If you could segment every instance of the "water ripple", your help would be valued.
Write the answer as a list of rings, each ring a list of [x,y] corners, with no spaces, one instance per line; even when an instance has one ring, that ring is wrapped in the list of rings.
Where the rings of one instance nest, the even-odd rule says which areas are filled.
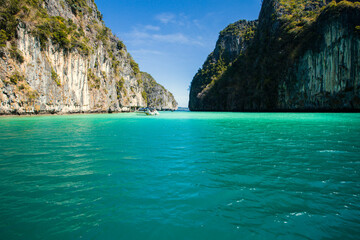
[[[242,113],[163,113],[154,119],[130,114],[53,116],[14,118],[0,118],[0,232],[3,239],[215,239],[357,239],[360,234],[360,114],[280,114]]]

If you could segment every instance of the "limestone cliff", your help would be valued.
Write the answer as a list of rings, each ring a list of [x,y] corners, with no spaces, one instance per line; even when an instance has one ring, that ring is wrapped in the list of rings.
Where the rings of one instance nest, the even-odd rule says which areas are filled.
[[[93,0],[0,0],[0,31],[0,114],[64,113],[129,111],[131,108],[147,106],[147,99],[139,67],[127,51],[126,46],[103,24],[102,17]],[[168,98],[163,98],[164,105],[170,104]]]
[[[250,27],[255,33],[250,40],[237,47],[239,53],[233,62],[218,74],[210,74],[199,77],[199,73],[194,78],[191,86],[189,106],[191,110],[226,111],[360,111],[360,2],[336,1],[299,0],[295,1],[281,0],[264,0],[256,28]],[[207,68],[207,62],[205,64],[200,72]],[[239,37],[243,36],[243,32],[238,32]],[[203,80],[212,78],[211,82]]]
[[[155,108],[158,110],[175,110],[178,108],[178,104],[175,99],[173,95],[161,85],[157,83],[151,75],[147,73],[141,73],[143,85],[145,90],[147,103],[148,107]]]
[[[256,21],[251,21],[241,20],[227,26],[222,32],[221,30],[214,52],[210,54],[209,59],[207,59],[211,62],[215,62],[220,60],[224,61],[226,65],[232,62],[241,54],[246,50],[250,41],[253,37],[255,33],[254,30],[256,29],[258,22]]]
[[[243,54],[247,48],[250,41],[254,36],[254,31],[257,26],[258,21],[251,21],[241,20],[232,24],[231,24],[221,32],[214,51],[209,55],[202,68],[198,71],[193,80],[191,85],[189,107],[192,110],[199,110],[207,107],[203,99],[207,97],[209,90],[212,89],[217,80],[231,65],[235,61],[239,55]]]

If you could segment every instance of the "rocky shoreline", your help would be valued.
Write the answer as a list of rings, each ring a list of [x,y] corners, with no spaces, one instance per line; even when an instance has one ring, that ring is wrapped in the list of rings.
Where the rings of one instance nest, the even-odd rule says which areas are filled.
[[[54,112],[49,111],[31,112],[20,112],[16,111],[10,112],[0,112],[0,117],[5,116],[44,116],[49,115],[47,116],[56,115],[78,115],[97,114],[108,114],[127,113],[133,113],[137,111],[133,109],[132,109],[120,111],[111,111],[110,109],[107,111],[89,111],[69,112],[58,112],[52,111]],[[177,110],[175,109],[155,109],[158,111],[169,112],[173,112]]]

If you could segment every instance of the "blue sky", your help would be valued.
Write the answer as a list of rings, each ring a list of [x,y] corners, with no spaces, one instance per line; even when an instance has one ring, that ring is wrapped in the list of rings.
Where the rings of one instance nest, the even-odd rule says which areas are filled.
[[[229,24],[242,19],[253,20],[258,18],[261,6],[261,0],[154,0],[94,0],[103,15],[106,26],[125,43],[129,52],[139,64],[141,70],[149,73],[161,84],[172,92],[181,107],[186,107],[188,103],[188,91],[192,78],[214,48],[219,32]]]

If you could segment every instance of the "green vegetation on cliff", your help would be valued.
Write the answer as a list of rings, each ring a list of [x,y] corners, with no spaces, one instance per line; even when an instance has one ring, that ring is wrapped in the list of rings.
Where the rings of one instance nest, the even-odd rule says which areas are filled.
[[[193,80],[195,82],[202,87],[205,86],[209,85],[209,87],[213,85],[226,70],[228,66],[222,58],[220,56],[220,59],[216,61],[211,61],[211,58],[208,58],[208,59],[205,63],[202,69],[199,69]]]
[[[127,51],[126,46],[106,27],[98,10],[94,0],[0,0],[0,98],[4,101],[0,108],[0,113],[19,113],[60,112],[83,112],[126,111],[135,106],[146,106],[146,101],[152,93],[145,90],[141,72],[139,66]],[[159,97],[164,104],[175,100],[168,98],[169,94],[165,94]],[[154,83],[156,91],[163,87]],[[27,98],[32,100],[26,103]]]
[[[19,50],[17,48],[15,45],[12,45],[10,49],[9,48],[10,56],[19,63],[22,64],[24,61],[23,53]]]
[[[135,74],[141,73],[140,72],[140,70],[138,64],[134,61],[132,57],[130,55],[130,64]]]
[[[38,23],[35,30],[34,30],[33,34],[39,38],[42,48],[45,48],[47,44],[49,38],[55,44],[56,44],[61,48],[67,50],[78,49],[80,53],[87,55],[90,53],[90,48],[87,44],[89,40],[85,35],[81,28],[79,28],[73,23],[71,19],[67,20],[61,17],[57,16],[58,17],[51,17],[43,18],[41,23]]]
[[[243,54],[246,47],[241,50],[241,46],[247,46],[250,41],[254,38],[257,26],[257,21],[249,21],[241,20],[230,25],[220,32],[218,40],[215,49],[208,57],[202,67],[196,74],[193,79],[191,87],[191,93],[190,101],[196,98],[200,95],[203,95],[213,87],[216,83],[239,56]],[[236,49],[236,51],[232,51],[228,49]]]
[[[58,75],[54,69],[55,68],[51,67],[51,77],[53,81],[58,85],[56,86],[61,86],[61,83],[59,79]]]
[[[16,85],[19,82],[24,80],[24,76],[19,73],[20,72],[17,72],[13,73],[10,77],[10,82]]]
[[[2,30],[2,34],[0,37],[0,42],[4,44],[5,34],[7,41],[12,41],[16,36],[16,29],[20,22],[28,23],[32,30],[33,35],[39,38],[42,48],[46,47],[49,39],[55,44],[56,44],[61,48],[67,50],[78,49],[80,53],[89,54],[90,48],[88,45],[89,39],[86,38],[82,29],[73,23],[71,19],[66,20],[62,17],[58,16],[54,17],[50,17],[47,12],[42,6],[43,0],[27,0],[23,1],[15,0],[0,0],[0,27]],[[87,7],[85,1],[74,1],[79,2],[76,9],[80,9],[78,6]]]
[[[240,21],[233,23],[229,25],[223,30],[220,33],[220,37],[222,37],[226,35],[239,36],[241,36],[248,40],[252,39],[255,33],[256,25],[250,24],[249,25],[247,21],[241,20]]]
[[[126,57],[130,63],[135,76],[140,73],[139,66],[126,51],[126,47],[122,42],[112,35],[111,30],[104,25],[101,14],[97,9],[94,0],[90,1],[95,7],[91,8],[85,0],[64,0],[59,2],[64,12],[68,9],[75,15],[75,18],[65,18],[61,16],[50,16],[48,10],[44,8],[44,0],[0,0],[0,47],[5,49],[7,42],[11,42],[11,47],[7,50],[11,53],[11,57],[20,63],[23,63],[23,55],[16,47],[15,42],[17,38],[17,29],[20,23],[28,29],[34,37],[38,39],[42,50],[46,50],[50,42],[65,53],[76,51],[82,55],[87,56],[93,53],[101,44],[105,47],[107,54],[107,58],[111,60],[112,64],[112,68],[116,79],[119,79],[119,73],[121,70],[119,57]],[[90,83],[90,88],[94,88],[99,89],[101,80],[97,73],[100,72],[97,60],[93,69],[89,69],[87,76]]]
[[[279,5],[277,10],[278,18],[281,23],[282,31],[279,35],[283,45],[287,44],[287,52],[290,53],[292,60],[302,54],[304,50],[313,47],[313,41],[319,37],[317,32],[314,29],[317,23],[320,18],[330,18],[338,16],[342,12],[352,9],[360,9],[360,2],[356,1],[342,1],[310,0],[280,0]]]
[[[92,89],[93,88],[99,89],[100,87],[100,83],[101,79],[97,76],[94,73],[92,69],[88,69],[87,78],[89,83],[89,87]]]
[[[344,29],[349,29],[349,36],[359,31],[360,2],[356,1],[297,0],[264,0],[258,26],[254,28],[247,25],[240,25],[232,24],[220,33],[219,39],[215,50],[216,54],[211,53],[203,66],[194,77],[191,85],[189,106],[191,110],[209,110],[248,111],[275,110],[279,108],[279,94],[283,85],[299,83],[285,83],[285,79],[295,79],[291,74],[300,58],[308,51],[315,53],[328,48],[321,45],[325,42],[323,33],[330,22],[337,22],[337,27],[343,26]],[[234,48],[238,50],[236,59],[226,66],[225,71],[217,71],[215,66],[222,66],[224,52]],[[245,33],[251,33],[250,41],[244,42],[238,46],[226,46],[226,37],[231,36],[245,37]],[[303,100],[297,106],[316,106],[319,102],[307,102]],[[348,75],[355,76],[357,71],[344,68],[342,71],[349,71]],[[337,106],[341,103],[347,104],[345,97],[337,103],[331,103],[331,106]],[[315,101],[323,101],[324,106],[332,101],[326,99],[326,92],[323,99]],[[352,52],[356,57],[356,46]],[[324,76],[318,76],[319,82]],[[351,36],[349,41],[356,41]],[[309,69],[300,70],[306,73]],[[302,98],[310,98],[305,94]],[[353,86],[348,89],[357,89]],[[358,93],[354,92],[355,99]],[[358,63],[357,59],[353,65]],[[351,81],[345,79],[341,81]],[[350,85],[356,83],[346,83]]]
[[[31,1],[27,0],[28,1],[12,0],[0,0],[0,28],[2,32],[2,42],[6,37],[6,40],[10,41],[11,40],[15,37],[16,29],[18,22],[21,17],[25,17],[26,12],[29,10],[28,5],[32,6],[32,7],[36,6],[36,2]]]
[[[116,54],[125,55],[126,49],[125,45],[119,39],[114,43],[110,36],[112,36],[111,30],[104,25],[101,13],[97,10],[96,5],[93,0],[92,3],[95,7],[95,9],[90,8],[85,0],[65,0],[60,2],[61,6],[66,9],[65,3],[69,6],[72,12],[77,16],[76,23],[71,19],[66,19],[60,16],[49,16],[47,11],[43,6],[44,0],[0,0],[0,47],[5,47],[7,41],[13,41],[16,37],[16,29],[21,22],[24,23],[31,29],[32,35],[38,38],[41,44],[42,49],[46,48],[50,40],[55,45],[66,52],[75,50],[82,54],[87,56],[91,53],[98,47],[100,42],[106,47],[109,57],[112,61],[115,72],[119,72],[119,63],[116,58]],[[138,65],[130,56],[131,65],[135,74],[140,72]],[[88,14],[87,19],[90,17],[91,21],[84,19],[84,14]],[[84,29],[90,29],[90,33],[84,32]]]
[[[163,110],[173,110],[177,109],[178,104],[175,99],[172,93],[165,89],[161,84],[157,83],[153,77],[149,74],[145,72],[141,72],[141,81],[145,90],[142,93],[143,98],[146,99],[147,105],[149,107],[158,108],[156,109]]]

